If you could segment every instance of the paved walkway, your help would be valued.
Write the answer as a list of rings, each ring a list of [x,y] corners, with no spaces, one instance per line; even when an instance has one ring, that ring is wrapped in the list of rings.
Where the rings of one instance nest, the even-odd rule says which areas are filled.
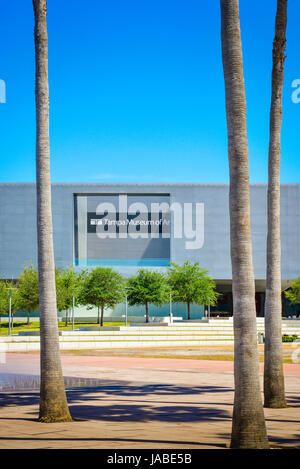
[[[209,448],[214,449],[227,447],[230,437],[233,396],[233,363],[229,361],[216,361],[206,360],[94,356],[73,356],[68,354],[62,357],[64,375],[68,377],[87,378],[97,380],[98,388],[73,389],[67,392],[72,416],[78,420],[70,423],[44,424],[36,421],[38,414],[38,392],[12,392],[0,394],[0,448],[108,448],[114,449],[147,448],[156,449]],[[287,398],[290,406],[286,409],[265,409],[265,414],[269,437],[272,445],[287,447],[300,447],[300,364],[284,364]],[[39,374],[39,354],[15,354],[6,355],[6,363],[0,366],[0,372],[33,376]]]

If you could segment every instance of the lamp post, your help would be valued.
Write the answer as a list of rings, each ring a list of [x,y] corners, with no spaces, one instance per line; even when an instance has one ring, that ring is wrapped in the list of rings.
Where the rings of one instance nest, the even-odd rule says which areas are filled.
[[[9,311],[8,324],[8,334],[10,337],[13,328],[12,311],[12,290],[14,290],[17,288],[11,287],[6,286],[6,289],[9,290],[9,306],[8,313]]]
[[[125,287],[125,325],[127,326],[128,313],[128,309],[127,294],[127,290]]]
[[[72,303],[72,331],[74,331],[74,321],[75,305],[75,297],[73,294]]]
[[[173,321],[172,316],[172,293],[170,290],[170,294],[169,307],[169,311],[170,323],[174,322]]]
[[[9,290],[9,332],[8,334],[10,337],[11,333],[11,314],[12,298],[12,292],[13,291]]]

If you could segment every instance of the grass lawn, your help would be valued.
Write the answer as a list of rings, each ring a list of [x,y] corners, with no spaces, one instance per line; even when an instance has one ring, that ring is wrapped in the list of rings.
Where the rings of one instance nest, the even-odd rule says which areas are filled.
[[[20,322],[15,323],[11,333],[18,334],[19,331],[39,331],[39,322],[31,322],[28,326],[26,321]],[[81,327],[100,326],[96,322],[90,323],[85,322],[81,323],[75,322],[75,329]],[[4,323],[0,323],[0,335],[8,335],[8,322]],[[69,321],[69,325],[65,327],[65,322],[58,322],[59,330],[72,330],[72,325]],[[104,321],[104,326],[121,326],[125,325],[125,322],[108,322]]]

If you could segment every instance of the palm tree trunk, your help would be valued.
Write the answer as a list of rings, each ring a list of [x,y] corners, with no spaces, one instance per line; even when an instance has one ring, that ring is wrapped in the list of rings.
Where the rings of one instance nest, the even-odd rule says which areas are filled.
[[[70,421],[71,419],[68,408],[65,391],[60,357],[56,297],[55,275],[53,246],[52,223],[51,196],[50,165],[49,120],[48,58],[47,21],[46,23],[47,9],[46,0],[33,0],[35,23],[34,35],[35,41],[36,79],[36,166],[37,188],[37,226],[38,248],[39,289],[40,301],[40,369],[41,375],[39,420],[45,422]]]
[[[272,96],[271,101],[270,122],[268,197],[268,226],[267,249],[267,270],[265,312],[265,347],[264,370],[264,387],[265,407],[280,408],[286,407],[283,367],[282,362],[282,333],[281,329],[282,315],[281,282],[281,251],[280,228],[280,169],[281,147],[282,101],[284,74],[284,65],[285,55],[287,15],[287,0],[278,0],[275,27],[275,36],[273,44]]]
[[[269,448],[268,443],[260,388],[256,325],[255,291],[254,276],[252,262],[252,249],[250,219],[249,171],[246,117],[246,105],[239,14],[239,0],[220,0],[222,29],[221,33],[223,66],[224,72],[228,139],[228,151],[230,174],[230,188],[229,201],[233,299],[234,333],[234,370],[235,390],[231,442],[231,448]]]

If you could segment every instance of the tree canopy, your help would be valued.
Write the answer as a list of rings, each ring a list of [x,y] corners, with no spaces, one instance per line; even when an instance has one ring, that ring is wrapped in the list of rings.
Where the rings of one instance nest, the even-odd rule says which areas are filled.
[[[300,303],[300,276],[292,282],[291,287],[289,290],[285,291],[285,294],[286,298],[291,302],[289,303],[295,304]]]
[[[78,300],[80,292],[82,281],[85,275],[85,271],[80,272],[78,273],[73,267],[69,267],[65,269],[56,269],[56,283],[57,303],[57,307],[58,311],[68,311],[73,305],[73,296],[75,306],[78,306]],[[66,326],[68,323],[68,317],[66,313]]]
[[[0,280],[0,314],[6,314],[8,313],[9,301],[9,292],[7,289],[6,282],[1,279]]]
[[[210,305],[214,305],[217,300],[218,294],[215,290],[215,284],[211,277],[208,275],[208,271],[199,267],[199,263],[197,262],[193,264],[187,261],[182,266],[172,262],[171,265],[168,269],[167,278],[172,294],[172,301],[186,303],[188,308],[188,319],[190,319],[190,304]]]
[[[124,300],[124,284],[125,282],[123,276],[111,268],[100,267],[96,267],[84,276],[79,296],[79,304],[86,305],[89,307],[96,307],[101,310],[101,327],[103,324],[103,316],[105,308],[113,308],[119,303]]]
[[[143,269],[139,269],[138,274],[129,278],[127,284],[127,293],[128,301],[131,306],[138,305],[144,305],[146,309],[146,322],[149,322],[149,311],[148,306],[150,302],[156,305],[161,305],[169,301],[169,289],[165,275],[159,272]]]
[[[32,262],[29,267],[25,265],[23,271],[19,274],[18,289],[18,309],[27,311],[28,317],[28,324],[29,322],[29,318],[31,313],[39,308],[39,286],[38,269],[34,267]]]

